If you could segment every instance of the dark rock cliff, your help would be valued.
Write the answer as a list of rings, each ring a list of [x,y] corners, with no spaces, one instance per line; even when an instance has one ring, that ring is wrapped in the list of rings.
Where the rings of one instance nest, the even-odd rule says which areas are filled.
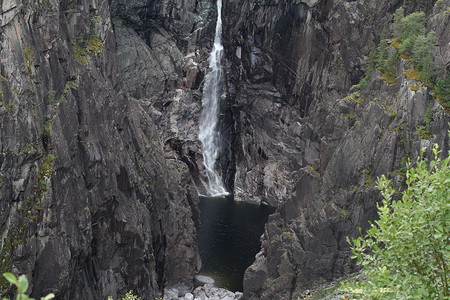
[[[214,37],[215,22],[217,15],[214,1],[176,1],[148,2],[142,3],[138,1],[126,2],[112,1],[111,8],[116,33],[119,68],[122,77],[127,83],[124,90],[130,96],[139,99],[153,117],[160,129],[161,139],[168,149],[172,149],[187,166],[199,192],[205,194],[206,175],[203,167],[201,150],[198,139],[198,120],[201,108],[201,90],[207,65],[207,61]],[[223,177],[227,179],[227,185],[232,187],[234,180],[234,164],[231,143],[225,142],[223,148]],[[234,128],[234,122],[228,106],[225,102],[223,111],[229,111],[221,119],[223,141],[231,141]]]
[[[140,102],[123,94],[135,84],[134,91],[139,92],[138,81],[152,81],[151,77],[133,81],[124,79],[117,68],[124,63],[124,58],[116,54],[116,34],[127,29],[113,29],[108,2],[103,1],[2,1],[0,67],[1,74],[0,133],[0,216],[1,245],[0,273],[7,271],[26,274],[30,279],[32,296],[37,297],[53,291],[58,299],[100,299],[125,293],[131,289],[150,300],[160,295],[164,286],[182,283],[191,285],[193,276],[200,266],[195,238],[197,217],[197,192],[191,182],[186,165],[165,149],[150,113],[144,109]],[[1,294],[8,293],[8,284],[1,279]]]
[[[368,221],[376,218],[376,203],[381,199],[373,180],[383,174],[388,174],[398,183],[403,179],[398,170],[405,166],[406,157],[415,158],[423,148],[438,142],[444,155],[449,150],[448,131],[449,117],[426,87],[414,88],[418,83],[409,80],[401,73],[410,68],[404,58],[396,66],[398,76],[395,85],[385,82],[378,71],[373,74],[366,89],[359,92],[354,86],[363,78],[366,59],[373,44],[378,43],[383,27],[389,28],[392,13],[403,4],[408,12],[423,10],[430,16],[429,29],[436,31],[439,49],[436,59],[439,75],[448,74],[449,48],[448,26],[449,18],[443,11],[448,10],[449,1],[439,1],[433,9],[433,1],[235,1],[225,3],[225,47],[229,64],[228,87],[236,123],[236,175],[234,189],[235,196],[247,201],[266,202],[279,208],[271,217],[262,240],[262,249],[253,265],[247,269],[244,280],[244,295],[246,299],[295,299],[315,281],[332,279],[354,270],[346,237],[358,235],[358,227],[368,228]],[[427,107],[432,107],[431,137],[424,139],[416,131],[416,126],[422,124]]]

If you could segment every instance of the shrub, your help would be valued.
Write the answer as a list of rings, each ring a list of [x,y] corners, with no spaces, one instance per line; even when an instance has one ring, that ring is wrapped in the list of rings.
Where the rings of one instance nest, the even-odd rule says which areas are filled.
[[[424,116],[423,125],[420,125],[416,126],[417,132],[422,138],[427,139],[431,138],[432,136],[431,130],[431,126],[430,124],[433,117],[433,105],[430,103],[428,106]]]
[[[119,298],[121,300],[141,300],[141,298],[133,294],[133,291],[130,290],[130,291],[126,293],[123,297]],[[114,299],[110,296],[109,295],[108,300],[112,300]]]
[[[91,34],[87,46],[87,50],[89,54],[93,55],[100,54],[102,53],[104,48],[104,44],[101,40],[98,35],[94,34]]]
[[[450,298],[449,283],[450,234],[449,226],[450,214],[450,174],[449,157],[441,161],[437,157],[437,145],[434,149],[435,159],[428,164],[425,159],[419,157],[415,168],[408,167],[406,171],[406,182],[407,188],[399,201],[392,200],[394,189],[389,186],[390,181],[383,176],[377,182],[384,198],[382,202],[378,207],[379,215],[379,220],[374,222],[365,235],[351,241],[353,256],[363,268],[365,281],[354,283],[342,283],[344,290],[357,298],[368,299],[446,299]]]
[[[141,300],[141,298],[135,295],[134,295],[132,291],[130,291],[122,298],[120,299],[125,300]]]

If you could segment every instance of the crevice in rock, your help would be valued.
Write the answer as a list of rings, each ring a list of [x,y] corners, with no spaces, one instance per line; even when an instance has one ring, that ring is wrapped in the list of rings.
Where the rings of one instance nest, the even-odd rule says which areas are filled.
[[[234,180],[236,169],[235,140],[236,142],[235,123],[233,112],[231,105],[231,98],[227,97],[224,101],[221,102],[220,109],[220,114],[218,126],[219,136],[221,137],[220,146],[220,155],[219,162],[221,171],[222,179],[225,185],[226,189],[232,193],[234,189]]]

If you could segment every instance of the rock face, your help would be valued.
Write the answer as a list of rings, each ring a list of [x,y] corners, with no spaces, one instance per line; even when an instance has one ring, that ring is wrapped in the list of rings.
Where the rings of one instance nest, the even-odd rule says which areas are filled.
[[[182,283],[192,286],[192,279],[199,267],[199,258],[196,244],[197,194],[188,172],[188,167],[164,147],[159,130],[155,125],[153,113],[143,102],[128,96],[140,97],[155,90],[162,81],[172,85],[173,66],[162,66],[160,71],[170,73],[167,78],[158,73],[141,73],[142,78],[127,78],[118,71],[139,58],[131,55],[124,57],[122,52],[127,43],[141,56],[139,41],[130,29],[112,25],[108,1],[2,1],[0,68],[1,73],[0,134],[0,218],[1,243],[0,273],[8,271],[26,274],[31,282],[30,290],[33,297],[39,297],[53,291],[58,299],[103,299],[109,296],[116,298],[130,290],[149,299],[159,297],[165,286]],[[9,285],[3,278],[0,283],[1,295],[10,294]],[[166,34],[150,36],[153,42],[165,42]],[[144,81],[154,82],[153,90],[148,88]],[[154,60],[141,68],[154,68]],[[145,48],[144,53],[149,56],[154,55]]]
[[[111,8],[115,23],[119,69],[127,84],[124,91],[132,97],[140,99],[160,128],[161,139],[168,149],[172,149],[187,166],[199,192],[205,195],[206,176],[202,160],[201,148],[198,139],[198,121],[201,109],[201,90],[204,76],[207,66],[207,61],[214,37],[215,20],[217,19],[215,3],[208,1],[185,1],[181,3],[170,1],[156,2],[144,5],[138,1],[123,3],[119,1],[112,1]],[[234,158],[230,142],[224,142],[221,163],[223,176],[226,180],[229,190],[234,182]],[[220,125],[224,141],[230,141],[234,131],[234,121],[228,104],[224,104]]]
[[[357,92],[355,86],[363,76],[364,64],[372,45],[379,42],[382,28],[390,25],[392,13],[401,5],[401,1],[253,1],[235,1],[226,1],[225,8],[224,42],[228,60],[228,90],[232,105],[236,128],[235,149],[236,161],[235,196],[247,201],[266,202],[279,208],[267,224],[261,252],[257,255],[255,263],[247,269],[244,280],[244,299],[295,299],[311,284],[320,279],[328,280],[354,270],[346,237],[358,235],[358,227],[368,228],[368,221],[376,218],[376,203],[381,199],[374,182],[379,175],[388,174],[398,183],[402,181],[401,170],[407,157],[415,158],[423,147],[438,143],[445,155],[448,150],[448,115],[424,87],[414,90],[418,83],[410,81],[401,73],[409,68],[403,58],[397,66],[397,79],[395,84],[389,85],[381,78],[382,73],[375,71],[366,90]],[[448,34],[442,34],[442,28],[448,28],[448,17],[441,13],[448,1],[439,1],[433,9],[434,0],[418,3],[409,3],[405,10],[409,13],[421,9],[431,15],[429,28],[435,30],[440,47],[436,59],[441,77],[447,73],[449,49]],[[416,125],[422,125],[427,107],[432,109],[431,138],[424,139],[416,133]]]

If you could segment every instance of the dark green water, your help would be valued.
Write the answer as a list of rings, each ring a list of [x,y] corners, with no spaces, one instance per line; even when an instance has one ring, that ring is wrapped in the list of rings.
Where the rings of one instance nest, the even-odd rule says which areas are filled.
[[[215,285],[233,291],[243,291],[242,282],[245,269],[253,263],[256,254],[260,249],[260,237],[264,231],[264,226],[267,221],[268,215],[273,212],[273,208],[246,203],[236,202],[232,199],[226,198],[216,198],[200,197],[201,221],[201,227],[198,233],[198,239],[200,254],[202,261],[202,268],[199,274],[211,277],[215,280]]]

